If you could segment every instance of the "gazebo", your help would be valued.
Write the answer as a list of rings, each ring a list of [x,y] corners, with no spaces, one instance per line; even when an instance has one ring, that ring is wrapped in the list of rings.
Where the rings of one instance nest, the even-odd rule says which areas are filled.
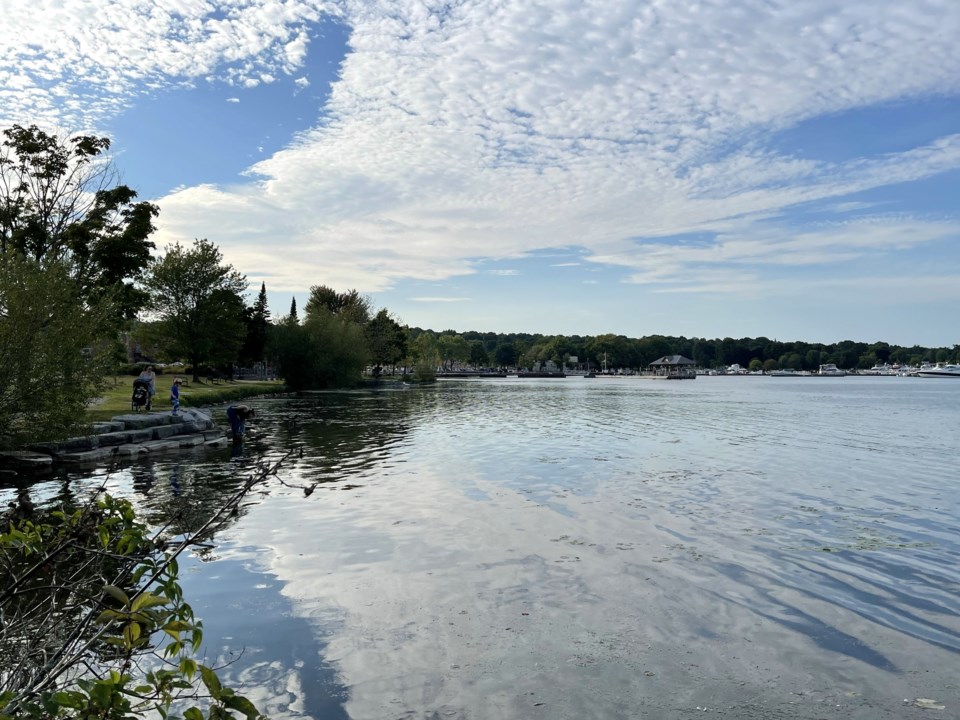
[[[692,368],[696,363],[692,360],[681,355],[668,355],[660,358],[649,364],[649,366],[656,375],[669,378],[682,379],[694,379],[696,375]]]

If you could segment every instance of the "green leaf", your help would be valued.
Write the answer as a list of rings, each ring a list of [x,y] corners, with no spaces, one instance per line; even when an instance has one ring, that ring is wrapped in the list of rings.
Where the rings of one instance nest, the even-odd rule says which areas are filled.
[[[126,593],[121,589],[112,585],[104,585],[103,591],[108,594],[126,607],[129,603],[129,599]]]
[[[180,660],[180,671],[189,678],[192,678],[197,671],[197,663],[191,658],[185,657]]]
[[[203,665],[199,666],[202,680],[213,698],[219,700],[221,696],[222,687],[220,682],[214,671],[208,667]]]
[[[131,611],[136,612],[139,610],[162,605],[166,605],[168,601],[164,598],[160,597],[148,592],[146,592],[135,598],[131,606]]]
[[[184,720],[205,720],[203,715],[201,711],[196,707],[192,707],[184,712]]]
[[[252,702],[243,696],[232,696],[224,699],[224,703],[227,707],[238,711],[244,714],[248,720],[254,720],[260,716],[259,712]]]
[[[86,698],[82,693],[76,692],[55,692],[52,697],[54,703],[58,706],[80,710],[84,707]]]
[[[165,624],[162,629],[167,632],[174,631],[178,632],[190,630],[191,626],[185,622],[177,620],[173,620]]]
[[[125,615],[114,610],[104,610],[96,619],[96,623],[109,623],[126,617]]]
[[[132,647],[140,637],[141,633],[141,629],[139,623],[131,622],[124,627],[124,638],[129,646]]]
[[[114,686],[108,682],[98,681],[94,685],[90,692],[90,698],[98,707],[106,709],[110,707],[112,698],[114,691]]]

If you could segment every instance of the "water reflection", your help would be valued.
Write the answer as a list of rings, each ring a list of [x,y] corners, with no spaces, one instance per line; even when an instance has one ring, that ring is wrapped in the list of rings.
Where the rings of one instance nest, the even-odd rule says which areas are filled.
[[[960,492],[952,480],[960,439],[947,433],[904,433],[902,427],[955,427],[960,411],[960,386],[851,378],[847,382],[725,378],[691,383],[483,381],[450,383],[403,392],[324,393],[305,398],[262,400],[243,445],[208,455],[135,465],[110,482],[134,495],[153,521],[194,528],[256,465],[293,449],[296,456],[218,536],[216,550],[186,573],[187,594],[202,603],[210,645],[219,656],[250,648],[228,671],[269,689],[275,715],[321,718],[448,717],[684,717],[704,706],[740,717],[910,717],[902,698],[955,696],[950,673],[960,652],[960,572],[957,567]],[[70,487],[97,479],[73,477]]]

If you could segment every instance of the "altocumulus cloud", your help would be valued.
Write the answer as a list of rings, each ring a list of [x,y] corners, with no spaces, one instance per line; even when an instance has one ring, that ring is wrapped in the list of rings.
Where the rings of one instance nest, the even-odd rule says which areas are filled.
[[[644,4],[630,0],[427,3],[412,0],[320,2],[251,0],[215,13],[212,3],[183,2],[156,7],[146,22],[140,5],[120,3],[106,23],[94,2],[65,1],[44,24],[31,23],[26,9],[13,9],[5,28],[0,97],[8,111],[90,123],[132,101],[143,88],[215,78],[241,87],[303,72],[311,23],[334,13],[350,28],[349,50],[325,107],[318,107],[315,126],[249,169],[248,181],[235,186],[183,188],[161,200],[160,242],[214,237],[237,267],[256,267],[278,289],[303,289],[319,281],[377,292],[403,279],[438,280],[474,272],[480,258],[518,258],[546,248],[581,247],[584,261],[622,266],[627,280],[686,288],[696,281],[719,292],[756,279],[773,266],[845,262],[873,252],[891,252],[959,234],[956,219],[879,215],[841,226],[796,228],[783,216],[791,207],[815,201],[843,202],[850,194],[931,177],[960,167],[960,135],[950,135],[867,157],[833,160],[794,156],[777,148],[775,134],[798,124],[860,108],[960,91],[960,3],[950,0],[769,2],[759,1]],[[83,87],[91,102],[61,102]],[[279,236],[284,253],[266,250]]]

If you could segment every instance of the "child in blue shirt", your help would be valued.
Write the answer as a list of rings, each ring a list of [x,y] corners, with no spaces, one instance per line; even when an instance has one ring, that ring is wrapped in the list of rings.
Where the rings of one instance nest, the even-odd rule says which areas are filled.
[[[172,415],[178,415],[180,405],[179,392],[181,380],[177,377],[171,386],[170,397],[172,408]]]

